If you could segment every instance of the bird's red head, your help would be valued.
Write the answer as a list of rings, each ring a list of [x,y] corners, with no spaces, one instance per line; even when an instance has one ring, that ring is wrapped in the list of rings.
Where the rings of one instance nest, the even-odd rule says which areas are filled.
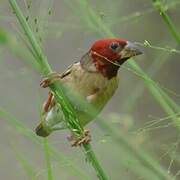
[[[117,71],[118,71],[120,65],[121,65],[128,59],[133,56],[135,56],[143,53],[132,43],[126,40],[117,38],[110,38],[108,39],[102,39],[95,42],[90,49],[89,53],[95,65],[96,69],[109,79],[117,75]]]

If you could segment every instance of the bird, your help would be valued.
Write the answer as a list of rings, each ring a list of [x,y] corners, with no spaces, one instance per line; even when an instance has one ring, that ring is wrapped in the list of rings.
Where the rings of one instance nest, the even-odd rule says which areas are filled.
[[[125,39],[117,38],[104,38],[96,41],[92,44],[90,48],[80,59],[80,60],[71,65],[62,73],[53,72],[42,80],[40,84],[41,87],[46,88],[51,84],[56,81],[60,81],[63,88],[65,94],[68,98],[74,108],[78,118],[81,126],[86,126],[90,122],[95,119],[97,115],[101,112],[104,107],[112,97],[116,91],[119,85],[119,81],[118,72],[121,67],[126,61],[132,57],[142,54],[142,52],[136,44],[129,41]],[[53,132],[57,130],[68,129],[64,119],[63,111],[56,101],[54,97],[53,92],[49,91],[48,97],[43,106],[42,118],[35,131],[38,136],[45,137],[49,136]],[[82,137],[71,137],[70,140],[72,140],[72,146],[77,146],[88,143],[92,139],[88,130],[84,130]],[[88,113],[88,109],[83,106],[82,101],[93,107],[96,111],[92,114]]]

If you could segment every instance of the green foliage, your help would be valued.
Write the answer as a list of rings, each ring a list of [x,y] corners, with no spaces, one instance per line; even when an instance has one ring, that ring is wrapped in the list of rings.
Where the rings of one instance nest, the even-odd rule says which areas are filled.
[[[102,148],[95,150],[101,152],[98,157],[102,157],[102,151],[106,152],[103,158],[99,158],[106,170],[106,174],[110,175],[110,179],[122,176],[122,179],[179,179],[179,166],[180,164],[178,150],[180,139],[179,135],[166,145],[162,139],[170,138],[173,132],[179,134],[180,127],[179,108],[179,94],[161,84],[157,77],[160,72],[173,62],[169,62],[170,57],[179,56],[180,51],[175,48],[180,42],[180,36],[178,30],[178,24],[174,25],[170,16],[175,17],[171,12],[177,13],[180,0],[167,1],[155,0],[149,2],[149,6],[145,6],[140,3],[139,11],[126,12],[125,1],[115,1],[110,5],[108,0],[95,2],[96,4],[91,3],[91,1],[83,0],[72,1],[68,0],[60,2],[67,11],[71,12],[71,16],[63,17],[64,22],[56,22],[49,20],[54,14],[54,8],[57,10],[50,0],[43,1],[39,0],[39,7],[34,6],[34,1],[28,0],[24,0],[24,5],[20,3],[24,16],[18,8],[15,0],[9,0],[14,9],[12,17],[1,16],[0,19],[9,22],[11,18],[17,16],[23,29],[15,34],[5,28],[0,28],[0,45],[6,48],[21,59],[28,63],[33,69],[38,71],[41,75],[47,75],[52,71],[42,49],[45,40],[49,40],[48,37],[62,38],[66,31],[70,34],[79,32],[89,34],[97,38],[102,37],[119,37],[119,32],[116,25],[121,25],[122,29],[128,25],[128,28],[137,22],[146,24],[146,18],[155,14],[157,10],[161,16],[160,20],[165,22],[164,27],[174,39],[176,43],[170,42],[168,36],[158,43],[153,43],[153,34],[145,39],[144,43],[136,42],[148,50],[153,50],[152,62],[148,62],[148,68],[145,68],[144,64],[138,63],[132,60],[125,64],[121,69],[130,74],[135,75],[140,81],[134,85],[133,90],[120,106],[122,112],[126,112],[131,116],[137,109],[138,102],[148,90],[157,103],[155,108],[160,107],[166,115],[161,118],[155,117],[141,128],[137,129],[138,125],[132,119],[132,126],[123,123],[124,119],[118,113],[118,122],[115,122],[107,117],[101,118],[94,122],[98,126],[100,133],[102,130],[103,135],[94,133],[93,142],[96,148]],[[13,153],[17,161],[21,166],[29,179],[36,179],[46,177],[50,180],[61,177],[61,179],[75,178],[80,179],[93,179],[86,169],[73,160],[81,158],[80,152],[76,152],[77,157],[68,157],[62,153],[65,150],[53,145],[53,140],[48,141],[47,138],[43,141],[35,135],[31,129],[8,112],[0,108],[0,115],[1,119],[6,119],[7,124],[18,134],[34,144],[39,148],[44,151],[44,166],[36,169],[34,164],[22,150],[13,143]],[[55,84],[50,87],[64,111],[68,127],[73,131],[79,135],[83,132],[83,128],[79,124],[73,109],[64,95],[60,84]],[[100,179],[107,179],[107,178],[90,146],[88,145],[83,147],[83,151],[90,160]],[[169,127],[174,128],[161,136],[161,129]],[[60,171],[56,177],[55,170],[58,163],[58,170],[65,170],[65,173]],[[115,162],[117,170],[110,167],[111,161]],[[92,107],[87,107],[90,114],[95,112]],[[119,16],[119,10],[122,10],[123,16]],[[138,136],[143,143],[138,143]],[[153,138],[154,130],[157,135]],[[130,32],[137,31],[131,28]],[[67,164],[63,168],[61,164]],[[57,18],[59,14],[55,12]],[[105,158],[108,162],[103,162]],[[147,32],[150,30],[145,27]],[[156,18],[153,19],[157,23]],[[107,138],[104,134],[108,134]],[[101,138],[101,143],[98,142]],[[112,174],[117,171],[117,174]],[[68,44],[67,47],[72,46]]]

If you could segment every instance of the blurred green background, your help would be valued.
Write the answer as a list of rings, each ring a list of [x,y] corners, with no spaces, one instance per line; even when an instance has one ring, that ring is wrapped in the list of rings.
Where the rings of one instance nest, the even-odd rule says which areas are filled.
[[[134,59],[144,72],[156,82],[158,87],[162,88],[177,105],[180,103],[180,64],[179,60],[180,54],[178,43],[173,37],[162,17],[153,4],[151,0],[98,0],[79,0],[75,1],[67,0],[17,0],[20,6],[42,47],[54,71],[63,72],[66,67],[81,58],[95,40],[104,37],[108,37],[113,34],[118,37],[141,43],[142,47],[144,54]],[[167,106],[161,102],[161,98],[150,92],[147,84],[152,82],[143,83],[144,76],[130,68],[126,63],[120,70],[119,75],[121,81],[119,89],[107,105],[101,114],[104,120],[94,121],[85,128],[90,129],[93,137],[92,144],[99,161],[109,178],[113,180],[168,179],[180,179],[180,138],[179,134],[180,126],[180,112],[172,104],[172,112],[168,113]],[[42,78],[32,66],[33,58],[29,50],[26,38],[7,0],[0,0],[0,124],[0,179],[15,180],[35,179],[40,180],[48,179],[46,162],[44,152],[46,142],[35,135],[34,130],[40,118],[41,105],[47,95],[47,91],[40,88],[39,83]],[[48,139],[53,178],[55,180],[63,180],[96,179],[96,174],[90,165],[85,161],[84,154],[77,148],[71,148],[67,138],[69,131],[53,133]],[[180,0],[163,0],[162,4],[177,29],[180,33]],[[145,41],[146,48],[142,46]]]

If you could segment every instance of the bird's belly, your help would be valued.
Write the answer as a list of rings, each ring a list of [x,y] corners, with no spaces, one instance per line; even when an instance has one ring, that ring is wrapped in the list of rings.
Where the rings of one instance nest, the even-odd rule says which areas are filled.
[[[69,98],[75,109],[79,119],[82,125],[86,124],[96,117],[107,103],[110,98],[112,97],[118,86],[118,81],[117,77],[115,77],[109,80],[100,74],[99,74],[87,72],[82,76],[73,81],[73,83],[69,84],[68,88],[72,89],[74,93],[75,91],[77,95],[77,96],[68,95]],[[91,108],[85,108],[87,104],[92,106],[93,112],[88,111]]]
[[[90,107],[86,109],[85,106],[84,106],[75,112],[78,114],[78,119],[79,117],[80,122],[83,126],[90,122],[91,121],[96,118],[96,117],[101,111],[115,92],[118,86],[117,81],[113,80],[114,81],[108,82],[110,83],[96,94],[93,94],[87,97],[86,99],[86,103],[90,105]]]

